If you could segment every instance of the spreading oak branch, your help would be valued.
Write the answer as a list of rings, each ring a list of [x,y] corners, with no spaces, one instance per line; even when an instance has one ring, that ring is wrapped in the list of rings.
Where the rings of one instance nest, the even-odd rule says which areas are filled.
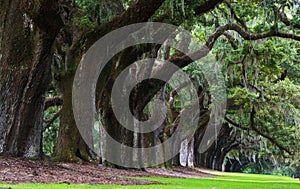
[[[57,118],[59,118],[61,112],[61,108],[58,112],[56,112],[52,118],[48,120],[44,120],[45,124],[46,123],[48,124],[43,128],[43,132],[47,130],[53,123]]]
[[[282,10],[281,14],[278,10],[274,9],[274,13],[279,16],[280,21],[284,23],[286,26],[290,26],[295,28],[300,29],[300,24],[298,23],[293,23],[288,19],[286,15]]]
[[[87,37],[86,46],[89,47],[96,41],[109,32],[124,26],[136,23],[148,21],[160,6],[163,4],[164,0],[139,0],[137,3],[129,7],[126,11],[121,14],[117,16],[111,21],[97,27],[94,30],[87,34],[86,39]]]
[[[260,33],[252,33],[243,29],[242,27],[237,24],[233,23],[229,23],[224,25],[217,28],[214,33],[210,35],[207,39],[205,44],[199,48],[199,50],[191,53],[180,56],[174,56],[170,57],[166,63],[160,66],[160,68],[153,72],[153,77],[157,77],[162,74],[165,77],[171,77],[173,73],[170,73],[167,68],[167,62],[171,62],[181,68],[185,67],[196,60],[199,60],[204,57],[207,56],[210,51],[219,37],[224,34],[224,32],[231,30],[236,31],[240,36],[246,40],[257,40],[266,38],[271,37],[277,37],[291,39],[295,40],[300,41],[300,36],[293,34],[284,33],[279,31],[274,31],[272,30],[268,32]],[[152,83],[148,83],[147,90],[141,91],[143,97],[143,103],[140,103],[139,109],[143,110],[143,109],[156,93],[164,84],[164,82],[157,81]]]
[[[220,36],[224,34],[224,32],[231,30],[236,31],[245,40],[257,40],[266,38],[271,37],[277,37],[291,39],[298,41],[300,41],[300,36],[293,34],[286,33],[270,30],[272,31],[261,33],[252,33],[243,29],[242,27],[237,24],[233,23],[229,23],[224,25],[217,28],[214,33],[209,36],[206,41],[205,45],[204,45],[197,51],[187,55],[179,56],[181,57],[175,56],[171,57],[169,61],[180,67],[184,67],[193,62],[193,60],[198,60],[206,56],[210,51],[213,47],[214,44]]]
[[[194,12],[197,14],[203,14],[207,12],[208,12],[214,8],[219,4],[223,2],[225,0],[205,0],[204,2],[200,4],[197,8],[194,9]]]
[[[284,146],[274,139],[266,134],[267,133],[264,133],[257,128],[256,128],[254,124],[251,124],[251,128],[254,132],[270,141],[272,143],[276,146],[281,150],[287,152],[288,154],[292,154],[291,150]],[[230,124],[234,126],[243,130],[244,130],[248,131],[249,129],[250,128],[241,125],[232,120],[226,116],[225,115],[225,120]]]

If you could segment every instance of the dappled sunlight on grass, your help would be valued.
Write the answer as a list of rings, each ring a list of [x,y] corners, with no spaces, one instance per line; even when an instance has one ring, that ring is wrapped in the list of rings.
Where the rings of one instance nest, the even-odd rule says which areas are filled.
[[[285,181],[289,182],[291,181],[295,181],[295,179],[291,178],[292,177],[273,175],[254,174],[235,173],[231,172],[223,172],[210,170],[204,169],[202,170],[201,168],[201,171],[206,173],[215,175],[219,176],[216,178],[221,179],[229,179],[233,180],[236,179],[246,181],[255,181],[274,182],[281,182]]]

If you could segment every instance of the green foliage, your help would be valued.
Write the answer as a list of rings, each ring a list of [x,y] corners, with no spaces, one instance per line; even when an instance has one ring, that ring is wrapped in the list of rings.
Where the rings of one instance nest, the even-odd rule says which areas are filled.
[[[79,18],[75,18],[75,22],[79,23],[79,26],[83,28],[91,28],[106,22],[112,19],[113,15],[113,13],[105,7],[102,1],[86,0],[77,0],[76,3],[80,8],[85,11],[86,14],[83,16]]]
[[[295,177],[299,177],[298,175],[296,176],[297,172],[296,174],[296,168],[292,166],[281,166],[277,168],[272,171],[272,174],[280,175],[285,176]]]
[[[291,175],[295,174],[295,160],[300,159],[299,144],[299,133],[300,127],[296,120],[300,116],[299,111],[300,81],[300,64],[299,60],[300,48],[300,43],[292,40],[277,38],[270,38],[253,41],[245,41],[240,35],[232,31],[226,32],[235,39],[234,43],[238,48],[234,49],[225,36],[221,36],[215,43],[212,53],[215,55],[217,60],[223,62],[228,94],[228,98],[236,99],[234,104],[241,107],[237,110],[227,110],[227,116],[242,126],[240,140],[240,152],[233,157],[238,157],[242,154],[250,159],[254,155],[263,162],[260,163],[253,161],[249,161],[248,167],[244,167],[245,171],[258,173],[263,172],[273,173],[285,175]],[[274,14],[274,9],[285,6],[285,13],[290,21],[299,20],[299,7],[290,1],[274,1],[270,0],[260,1],[238,1],[231,4],[236,16],[246,23],[247,30],[254,33],[265,32],[272,30],[277,30],[288,33],[292,31],[296,33],[300,31],[290,26],[286,26],[278,20],[278,15]],[[212,20],[210,26],[205,28],[201,25],[197,27],[196,34],[201,41],[206,37],[205,32],[210,34],[214,27],[212,23],[218,22],[221,25],[230,22],[237,22],[227,9],[226,5],[221,4],[218,9],[211,12],[212,16],[206,14],[206,20]],[[251,125],[252,124],[263,134],[273,139],[273,142],[265,137],[252,137],[260,134],[252,130]],[[292,151],[289,155],[276,145],[280,145]],[[253,108],[255,111],[254,123],[251,123],[250,115]]]
[[[54,146],[57,140],[58,135],[59,123],[59,118],[58,118],[51,124],[46,128],[44,128],[48,125],[46,121],[44,124],[43,141],[43,151],[45,154],[46,155],[50,156],[53,152]],[[47,109],[44,114],[44,120],[48,120],[52,119],[55,114],[59,111],[60,107],[55,106]]]
[[[87,14],[86,16],[82,17],[78,20],[80,22],[80,26],[84,28],[85,27],[95,27],[96,25],[96,23],[91,20]]]

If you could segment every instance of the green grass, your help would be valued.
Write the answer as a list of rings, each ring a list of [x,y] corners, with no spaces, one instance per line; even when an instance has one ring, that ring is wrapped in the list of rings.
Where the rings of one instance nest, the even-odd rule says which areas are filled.
[[[249,174],[235,173],[224,173],[208,171],[211,173],[218,175],[218,176],[212,178],[194,179],[161,178],[137,178],[140,179],[168,183],[168,184],[137,186],[126,186],[104,185],[78,185],[56,184],[30,184],[14,185],[0,184],[0,187],[11,187],[14,189],[78,189],[109,189],[113,188],[117,189],[121,188],[136,189],[140,188],[143,189],[181,189],[185,188],[194,189],[210,189],[214,188],[219,189],[300,189],[300,181],[288,177],[268,175]]]

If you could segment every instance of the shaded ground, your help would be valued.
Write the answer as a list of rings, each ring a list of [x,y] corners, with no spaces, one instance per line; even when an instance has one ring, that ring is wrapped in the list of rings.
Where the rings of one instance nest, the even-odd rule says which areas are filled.
[[[193,168],[176,167],[173,171],[149,168],[145,171],[135,170],[127,170],[108,168],[93,164],[85,163],[80,164],[76,163],[66,163],[43,161],[37,161],[25,160],[17,158],[10,158],[0,157],[0,183],[14,184],[21,183],[60,183],[77,184],[81,183],[92,184],[115,184],[119,185],[138,184],[155,184],[155,182],[145,181],[126,178],[122,178],[125,176],[154,177],[168,177],[191,178],[198,178],[211,176],[210,174],[204,173],[199,169]]]

